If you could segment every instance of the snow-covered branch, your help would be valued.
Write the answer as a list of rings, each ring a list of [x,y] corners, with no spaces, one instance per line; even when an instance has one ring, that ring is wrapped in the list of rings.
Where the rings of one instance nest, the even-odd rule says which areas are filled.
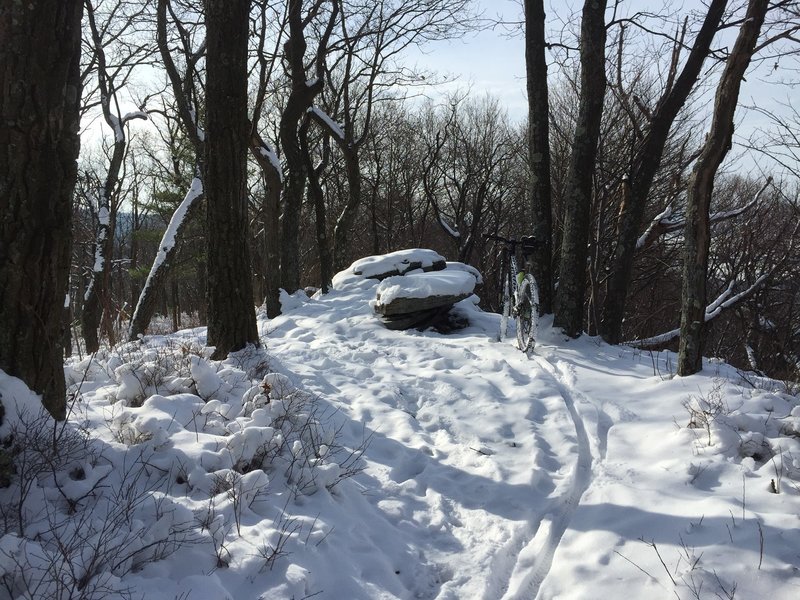
[[[258,135],[256,150],[260,156],[266,160],[275,172],[281,184],[284,182],[284,177],[280,161],[278,156],[274,149],[262,138]]]
[[[449,225],[448,224],[440,213],[439,216],[439,222],[443,229],[452,237],[456,239],[460,238],[461,236],[460,232],[459,232]]]
[[[307,112],[333,136],[339,144],[345,144],[345,135],[342,127],[320,108],[316,106],[312,106],[307,109]]]
[[[636,250],[640,251],[650,246],[664,235],[681,230],[685,227],[685,218],[673,218],[673,212],[671,206],[667,206],[667,208],[653,218],[645,231],[638,239],[636,245]],[[709,220],[712,224],[737,217],[751,209],[757,205],[763,193],[772,184],[772,177],[768,177],[766,182],[749,203],[736,209],[716,212],[710,215]]]
[[[159,249],[138,300],[131,322],[131,333],[134,338],[136,333],[142,333],[148,323],[141,324],[142,316],[143,306],[153,295],[151,289],[156,279],[161,278],[160,274],[164,271],[164,265],[169,262],[177,241],[178,235],[190,210],[197,200],[202,197],[204,191],[201,179],[196,176],[192,181],[191,185],[183,200],[173,214],[169,224],[163,235],[159,245]],[[135,331],[138,327],[143,330],[139,332]],[[143,320],[149,322],[149,316]]]
[[[718,316],[725,310],[730,308],[749,297],[756,292],[769,277],[772,273],[772,270],[768,273],[763,274],[756,279],[754,283],[740,293],[730,296],[733,286],[733,282],[730,282],[726,289],[710,304],[706,308],[704,321],[707,323]],[[667,332],[648,338],[623,342],[624,345],[640,348],[650,348],[660,346],[665,344],[676,338],[680,335],[680,327]]]

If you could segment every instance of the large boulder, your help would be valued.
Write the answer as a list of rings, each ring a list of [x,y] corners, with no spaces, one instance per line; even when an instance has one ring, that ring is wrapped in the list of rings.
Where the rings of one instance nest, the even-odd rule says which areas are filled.
[[[424,327],[435,324],[448,314],[454,304],[471,296],[477,282],[476,276],[471,271],[456,268],[433,272],[419,272],[402,276],[392,276],[385,279],[377,286],[376,299],[373,303],[374,311],[383,316],[384,324],[390,329],[408,329],[414,327]]]

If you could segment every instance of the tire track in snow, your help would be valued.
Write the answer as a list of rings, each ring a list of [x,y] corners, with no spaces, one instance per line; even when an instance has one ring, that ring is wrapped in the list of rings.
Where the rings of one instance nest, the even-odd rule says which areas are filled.
[[[556,550],[584,493],[592,482],[592,469],[594,460],[586,427],[575,406],[575,396],[578,392],[571,390],[570,385],[564,381],[557,368],[546,358],[534,355],[535,359],[551,379],[562,398],[574,425],[578,444],[578,455],[569,484],[564,494],[554,500],[536,528],[536,532],[530,542],[521,549],[503,598],[531,599],[537,597],[542,584],[549,573]]]

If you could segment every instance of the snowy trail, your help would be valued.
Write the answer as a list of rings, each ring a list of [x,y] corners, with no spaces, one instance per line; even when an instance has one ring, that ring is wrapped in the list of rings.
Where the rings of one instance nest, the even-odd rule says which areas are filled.
[[[747,387],[736,370],[715,360],[691,379],[670,376],[675,355],[642,353],[585,336],[569,341],[544,324],[534,355],[524,356],[513,344],[494,342],[500,316],[481,312],[467,299],[455,307],[470,325],[452,333],[387,331],[372,311],[376,282],[350,280],[322,298],[289,298],[282,317],[259,320],[266,351],[248,349],[224,361],[210,361],[205,328],[154,337],[69,364],[64,372],[82,395],[74,426],[91,433],[89,456],[72,455],[57,474],[48,472],[30,492],[31,536],[0,535],[0,577],[6,587],[47,581],[60,550],[86,538],[84,533],[52,529],[53,514],[105,537],[104,523],[122,523],[97,548],[108,560],[99,581],[154,600],[285,600],[314,597],[336,600],[553,600],[686,598],[729,597],[760,598],[767,588],[773,600],[794,600],[800,587],[797,532],[800,503],[800,399],[748,374]],[[24,414],[41,401],[20,381],[0,373],[0,394],[7,412],[25,432]],[[714,400],[726,409],[706,430],[690,426],[687,411]],[[0,488],[0,506],[11,506],[20,487]],[[73,597],[36,592],[8,597]],[[116,572],[123,551],[131,571]],[[136,505],[118,502],[123,488]],[[99,509],[114,519],[95,518]]]
[[[385,489],[373,504],[391,523],[408,528],[412,544],[423,549],[424,560],[430,563],[437,584],[423,589],[410,583],[409,596],[436,598],[534,598],[550,568],[556,549],[585,490],[589,487],[594,458],[586,428],[576,406],[576,392],[558,368],[545,358],[524,356],[513,344],[494,342],[497,315],[484,315],[485,322],[448,336],[429,333],[387,331],[364,308],[364,294],[337,294],[306,305],[272,323],[268,336],[289,373],[314,393],[347,399],[338,409],[348,416],[353,432],[360,426],[372,436],[367,473]],[[308,348],[314,349],[315,360],[309,361]]]
[[[536,361],[549,376],[557,387],[574,425],[577,443],[577,455],[565,492],[553,499],[540,523],[533,538],[521,552],[510,582],[510,589],[514,591],[506,594],[502,598],[534,598],[538,596],[540,587],[549,572],[557,548],[584,493],[590,486],[592,479],[592,470],[594,459],[591,452],[590,443],[583,420],[576,408],[575,396],[579,394],[566,383],[558,368],[543,356],[535,356]]]

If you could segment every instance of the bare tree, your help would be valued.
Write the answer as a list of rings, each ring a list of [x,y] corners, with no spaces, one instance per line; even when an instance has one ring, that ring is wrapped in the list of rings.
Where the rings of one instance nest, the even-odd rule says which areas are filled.
[[[287,172],[282,192],[281,280],[281,286],[290,293],[300,288],[300,218],[307,177],[307,172],[299,137],[299,129],[306,112],[312,105],[315,97],[322,91],[324,83],[320,76],[309,79],[305,55],[308,47],[305,30],[326,4],[325,0],[314,0],[304,17],[302,0],[288,0],[288,38],[284,45],[285,69],[290,81],[290,93],[280,118],[280,141]],[[318,74],[327,53],[327,45],[339,5],[337,0],[331,0],[331,9],[328,14],[325,29],[311,61],[313,73]]]
[[[706,307],[706,282],[710,241],[710,228],[709,213],[716,172],[731,146],[734,124],[734,115],[737,105],[742,79],[753,55],[769,4],[769,0],[749,0],[747,12],[727,61],[717,89],[711,126],[704,146],[691,175],[688,192],[686,218],[681,320],[681,332],[678,363],[678,375],[689,375],[702,370],[703,335]]]
[[[601,332],[604,338],[612,344],[620,341],[626,300],[630,283],[635,253],[649,194],[656,174],[659,168],[672,125],[697,83],[705,58],[709,54],[712,41],[718,29],[728,0],[712,0],[686,60],[678,75],[678,66],[687,26],[686,20],[674,44],[665,89],[652,112],[643,107],[634,109],[644,113],[648,118],[647,128],[636,150],[628,181],[627,197],[621,209],[618,221],[617,236],[601,324]],[[619,93],[633,111],[638,98],[620,89]]]
[[[250,0],[206,0],[207,53],[206,58],[206,118],[208,137],[205,146],[206,225],[208,231],[214,234],[207,236],[208,282],[207,287],[208,315],[208,344],[216,347],[213,357],[221,359],[249,344],[260,346],[254,310],[250,261],[246,185],[247,161],[250,133],[247,111],[247,65]]]
[[[511,181],[512,166],[521,152],[519,135],[511,129],[497,99],[489,97],[472,100],[456,95],[450,97],[443,111],[429,114],[426,127],[422,128],[420,135],[426,148],[423,160],[422,184],[425,197],[431,208],[434,219],[454,249],[456,260],[463,262],[471,261],[476,248],[482,247],[481,234],[490,227],[489,222],[493,216],[503,211]],[[517,215],[517,221],[524,222],[524,215]]]
[[[5,150],[0,157],[0,279],[0,368],[21,379],[42,397],[45,408],[57,419],[65,419],[66,398],[63,368],[62,321],[69,269],[72,195],[77,175],[76,161],[79,149],[80,60],[82,0],[43,0],[35,3],[4,2],[0,8],[0,31],[4,32],[0,53],[0,144]]]
[[[119,89],[117,80],[128,78],[132,69],[143,60],[149,59],[150,49],[145,45],[135,43],[129,51],[119,52],[113,65],[109,65],[107,58],[107,46],[114,40],[136,36],[135,25],[144,9],[138,6],[132,14],[125,14],[120,4],[115,2],[110,9],[101,2],[97,6],[103,12],[99,15],[91,0],[85,0],[85,5],[98,83],[99,101],[104,121],[111,129],[113,140],[106,174],[96,193],[97,234],[90,282],[85,293],[81,316],[82,332],[88,353],[99,350],[98,331],[104,311],[106,316],[105,330],[107,335],[112,335],[110,304],[110,274],[119,199],[120,180],[128,144],[126,131],[128,123],[135,119],[147,119],[147,113],[141,109],[122,114],[117,93]],[[98,24],[98,16],[104,20]]]
[[[530,170],[529,193],[533,224],[532,232],[538,242],[532,254],[532,269],[539,286],[540,312],[552,313],[553,289],[552,244],[552,209],[551,204],[549,110],[545,29],[545,13],[543,0],[525,0],[525,48],[527,79],[528,113],[528,150]]]
[[[563,328],[568,335],[575,337],[582,332],[585,289],[586,267],[592,187],[592,175],[597,149],[606,84],[605,59],[606,26],[605,21],[606,0],[585,0],[581,24],[581,77],[579,110],[566,181],[564,231],[561,249],[558,287],[555,310],[554,325]]]
[[[348,197],[336,219],[333,231],[333,270],[342,270],[353,257],[349,254],[350,238],[362,200],[361,150],[371,130],[375,104],[387,96],[387,91],[424,82],[423,74],[398,64],[397,57],[407,48],[433,40],[448,39],[462,35],[470,26],[469,0],[385,0],[364,6],[356,2],[344,3],[339,18],[340,35],[333,45],[335,60],[326,69],[326,77],[329,82],[326,107],[329,115],[315,107],[310,114],[327,131],[342,153],[348,188]]]
[[[274,145],[268,142],[260,130],[260,125],[278,58],[278,52],[285,36],[287,14],[265,0],[256,0],[253,4],[255,8],[255,54],[257,83],[251,121],[250,151],[262,174],[264,182],[264,195],[258,211],[261,228],[257,255],[261,256],[261,261],[256,262],[259,278],[263,283],[259,292],[260,299],[264,301],[268,318],[273,318],[280,313],[279,291],[280,287],[280,246],[281,227],[280,223],[281,193],[284,181],[282,166]],[[269,16],[274,11],[273,20],[279,24],[274,29],[274,43],[270,42],[270,27]]]
[[[141,293],[131,320],[128,338],[132,341],[143,335],[155,311],[158,294],[164,287],[179,247],[178,243],[187,225],[199,209],[203,197],[202,166],[205,134],[199,120],[200,71],[198,65],[205,53],[205,40],[197,41],[197,30],[192,25],[197,23],[198,15],[191,15],[188,24],[183,21],[180,14],[174,10],[170,0],[157,0],[156,16],[157,44],[168,78],[185,136],[190,140],[195,156],[195,176],[183,200],[176,210],[160,242],[159,249]],[[179,48],[182,55],[183,72],[179,71],[172,54],[173,47]],[[175,33],[176,39],[171,40],[170,32]],[[170,30],[167,25],[171,21],[174,27]]]

